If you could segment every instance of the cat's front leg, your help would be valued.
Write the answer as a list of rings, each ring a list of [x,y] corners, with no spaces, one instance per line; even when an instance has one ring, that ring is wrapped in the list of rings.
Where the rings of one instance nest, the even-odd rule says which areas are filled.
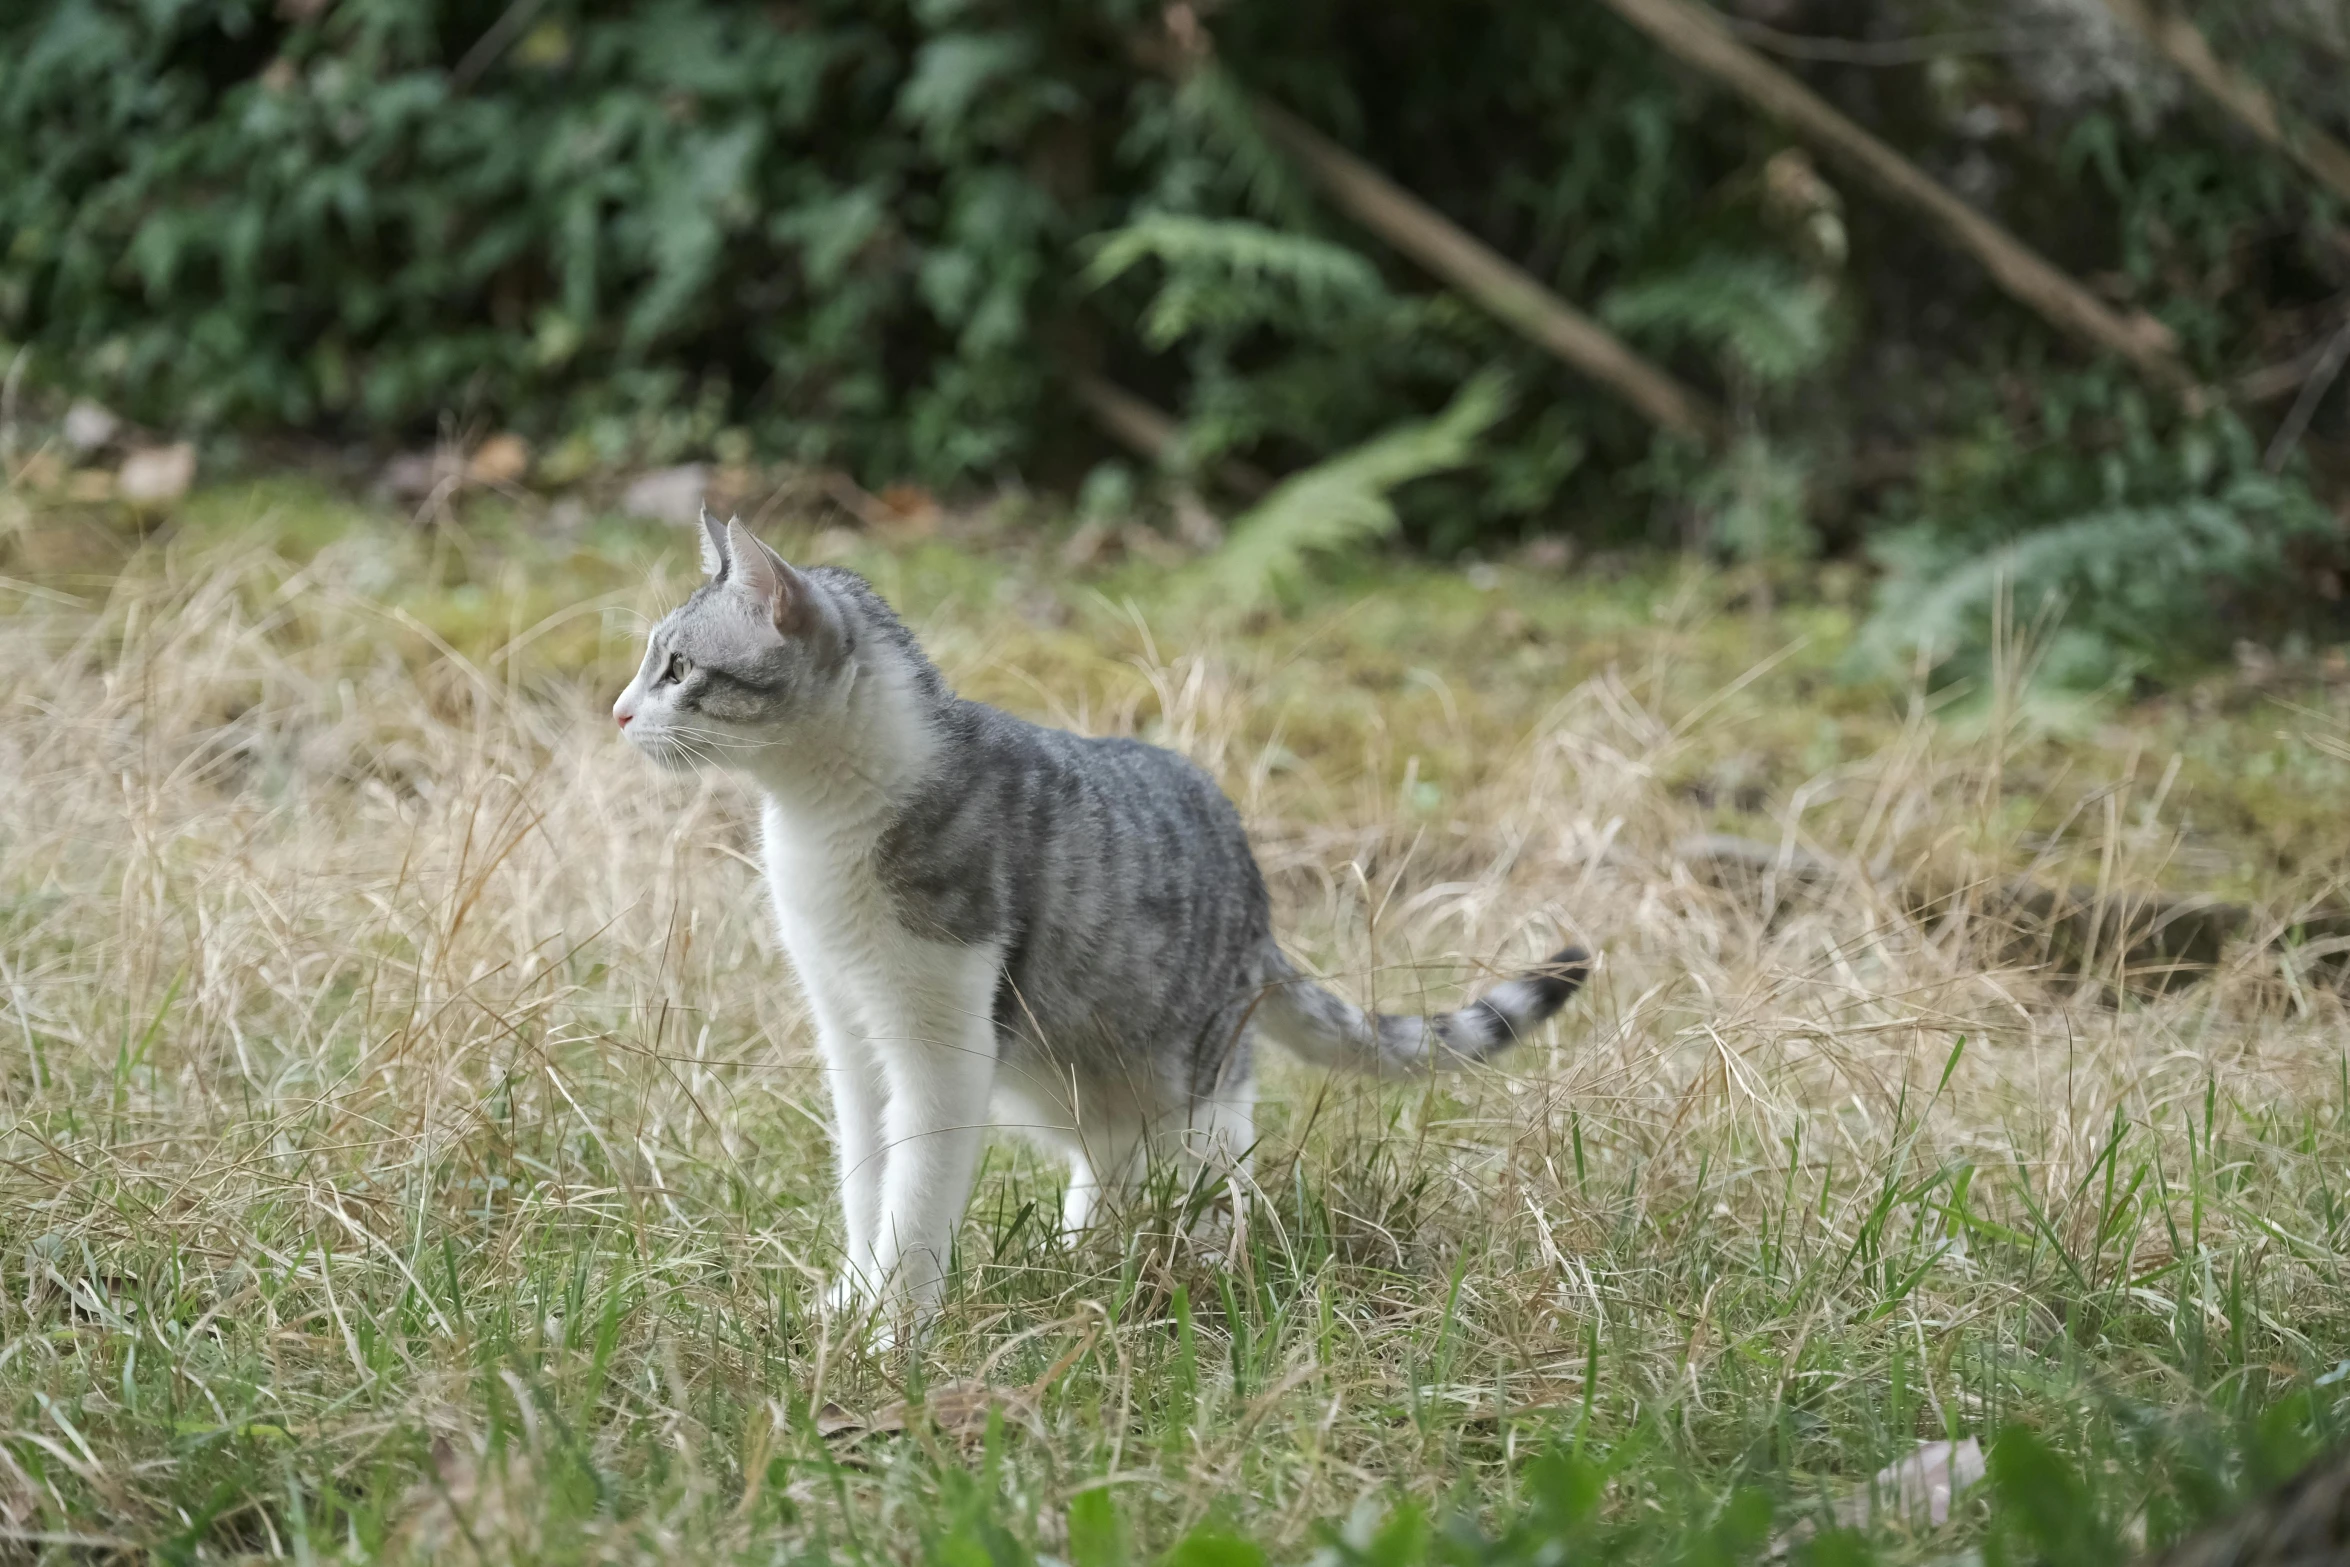
[[[943,1294],[955,1239],[972,1187],[986,1132],[998,1047],[992,1013],[997,967],[993,953],[945,948],[946,958],[909,980],[900,993],[902,1028],[872,1041],[888,1091],[883,1126],[886,1148],[872,1268],[884,1282],[881,1302],[887,1315],[917,1329],[935,1313]]]
[[[828,1294],[827,1304],[836,1314],[875,1298],[884,1279],[874,1262],[888,1145],[884,1134],[885,1084],[870,1041],[851,1031],[836,1009],[819,1001],[815,1006],[820,1057],[833,1110],[834,1152],[844,1231],[843,1268]]]

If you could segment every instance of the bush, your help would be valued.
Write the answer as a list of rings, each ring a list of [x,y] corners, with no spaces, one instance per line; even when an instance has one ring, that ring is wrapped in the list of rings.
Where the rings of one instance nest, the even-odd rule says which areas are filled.
[[[1595,545],[1690,541],[1748,560],[1852,548],[1890,526],[1888,621],[1921,603],[1929,577],[2053,521],[2103,517],[2009,563],[2048,562],[2087,626],[2145,623],[2145,593],[2096,609],[2154,531],[2177,541],[2158,612],[2197,623],[2314,603],[2286,563],[2312,507],[2231,508],[2243,535],[2220,549],[2168,450],[2210,435],[2105,367],[2057,368],[2072,352],[1900,210],[1838,193],[1759,116],[1703,90],[1601,7],[1407,0],[1369,12],[1324,1],[1214,9],[1215,64],[1177,85],[1137,63],[1166,14],[1144,0],[776,0],[29,0],[1,15],[0,332],[34,349],[37,373],[169,426],[300,429],[379,444],[425,438],[441,423],[512,426],[560,449],[556,474],[711,453],[840,465],[868,481],[983,486],[1012,471],[1068,488],[1103,455],[1068,388],[1097,369],[1180,415],[1179,470],[1232,454],[1291,473],[1438,417],[1480,375],[1516,391],[1460,459],[1430,466],[1367,513],[1441,555],[1567,529]],[[2071,43],[1877,69],[1804,66],[1817,87],[2065,263],[2168,323],[2207,376],[2301,349],[2350,271],[2300,173],[2199,117],[2165,75],[2058,5],[2007,0],[1990,25],[2027,31],[2073,15]],[[1617,404],[1339,221],[1254,127],[1248,93],[1280,99],[1728,405],[1744,434],[1717,466],[1691,465]],[[2307,115],[2344,110],[2300,10],[2263,3],[2206,18]],[[1978,8],[1898,0],[1873,25],[1898,34],[1986,24]],[[1775,25],[1832,32],[1843,13],[1820,0]],[[1947,592],[1942,629],[1980,641]]]
[[[0,28],[0,46],[21,62],[0,105],[0,311],[60,375],[157,419],[413,436],[452,409],[550,434],[595,431],[613,456],[669,456],[741,423],[779,454],[882,472],[984,473],[1023,454],[1039,421],[1057,257],[1092,223],[1082,167],[1057,171],[1037,158],[1056,131],[1123,93],[1129,71],[1110,54],[1117,7],[1030,7],[1013,24],[925,24],[951,7],[836,3],[766,8],[695,0],[547,7],[513,39],[495,35],[504,4],[417,0],[98,6],[63,0],[19,9]]]

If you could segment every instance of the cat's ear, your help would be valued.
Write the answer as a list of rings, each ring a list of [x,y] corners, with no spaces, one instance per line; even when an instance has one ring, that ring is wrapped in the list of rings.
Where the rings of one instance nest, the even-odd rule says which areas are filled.
[[[727,526],[714,517],[704,501],[700,509],[701,551],[702,565],[706,576],[715,579],[725,576],[729,561]]]
[[[786,636],[803,636],[831,624],[820,590],[804,575],[746,530],[737,518],[726,523],[724,542],[731,578],[766,604],[777,631]]]

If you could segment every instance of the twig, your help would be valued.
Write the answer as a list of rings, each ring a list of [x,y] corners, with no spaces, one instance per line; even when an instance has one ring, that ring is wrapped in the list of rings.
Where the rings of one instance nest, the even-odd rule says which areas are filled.
[[[1724,22],[1739,38],[1769,53],[1796,60],[1873,67],[1899,67],[1952,57],[2033,52],[2050,46],[2047,39],[2021,39],[2001,30],[1983,29],[1889,40],[1857,40],[1787,33],[1749,19],[1725,16]]]
[[[2287,358],[2257,367],[2234,378],[2228,386],[2229,396],[2239,404],[2254,405],[2274,401],[2299,392],[2331,349],[2331,337],[2310,344]]]
[[[1524,337],[1610,390],[1664,429],[1718,444],[1728,424],[1707,399],[1683,385],[1529,275],[1300,120],[1263,99],[1249,98],[1248,109],[1267,136],[1300,162],[1326,195],[1353,219],[1457,289]],[[1164,33],[1130,38],[1129,51],[1143,66],[1181,80],[1213,57],[1213,41],[1188,5],[1177,4],[1163,12]]]
[[[1181,436],[1178,421],[1137,396],[1096,375],[1080,374],[1073,381],[1078,399],[1106,432],[1149,462],[1162,465],[1168,461]],[[1229,458],[1216,464],[1215,475],[1226,487],[1248,498],[1262,496],[1271,486],[1271,478],[1250,464]]]
[[[2303,383],[2298,396],[2267,450],[2264,459],[2264,468],[2271,474],[2279,473],[2300,443],[2324,398],[2350,358],[2350,320],[2346,320],[2333,336]]]
[[[25,1545],[55,1547],[67,1550],[114,1553],[143,1552],[146,1548],[137,1542],[117,1535],[6,1527],[0,1527],[0,1542]]]
[[[4,378],[0,378],[0,462],[14,461],[16,441],[15,415],[20,385],[30,352],[30,344],[19,345]]]
[[[1269,134],[1299,160],[1326,193],[1355,220],[1470,297],[1523,336],[1622,397],[1658,425],[1679,434],[1715,440],[1726,427],[1722,418],[1706,401],[1531,277],[1359,160],[1283,110],[1259,100],[1253,110]]]
[[[497,20],[461,57],[450,73],[449,88],[452,95],[462,93],[502,57],[543,5],[544,0],[514,0]]]
[[[1732,88],[1769,115],[1781,119],[1871,179],[1887,193],[1919,210],[1986,266],[1997,285],[2063,331],[2129,361],[2148,378],[2196,403],[2203,396],[2194,376],[2169,348],[2167,330],[2149,318],[2123,319],[2074,280],[1827,103],[1800,82],[1737,40],[1711,12],[1686,0],[1605,0],[1606,4],[1678,58]]]
[[[2288,155],[2337,196],[2350,201],[2350,150],[2320,129],[2280,108],[2272,96],[2249,76],[2219,59],[2192,20],[2173,6],[2165,5],[2159,13],[2143,0],[2103,0],[2107,10],[2163,54],[2236,121],[2268,145]]]

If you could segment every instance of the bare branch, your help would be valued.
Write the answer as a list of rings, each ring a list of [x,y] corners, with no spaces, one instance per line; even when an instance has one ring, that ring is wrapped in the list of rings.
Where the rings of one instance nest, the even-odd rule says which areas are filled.
[[[1253,108],[1269,134],[1299,160],[1331,199],[1362,225],[1488,310],[1512,329],[1623,398],[1657,424],[1675,433],[1714,440],[1725,424],[1707,400],[1631,349],[1605,328],[1370,167],[1285,111],[1259,100]]]
[[[2267,144],[2291,157],[2336,196],[2350,201],[2350,150],[2321,130],[2278,106],[2270,94],[2249,76],[2220,60],[2192,21],[2180,11],[2167,7],[2158,12],[2144,0],[2103,0],[2108,10],[2162,53],[2237,122]]]
[[[1679,59],[1732,88],[1769,115],[1783,121],[1876,183],[1883,191],[1923,213],[1960,246],[1982,262],[2002,289],[2067,334],[2126,359],[2149,379],[2196,402],[2202,394],[2194,376],[2174,354],[2168,330],[2148,316],[2125,320],[2084,287],[1732,35],[1712,12],[1687,0],[1605,0],[1606,4]]]

